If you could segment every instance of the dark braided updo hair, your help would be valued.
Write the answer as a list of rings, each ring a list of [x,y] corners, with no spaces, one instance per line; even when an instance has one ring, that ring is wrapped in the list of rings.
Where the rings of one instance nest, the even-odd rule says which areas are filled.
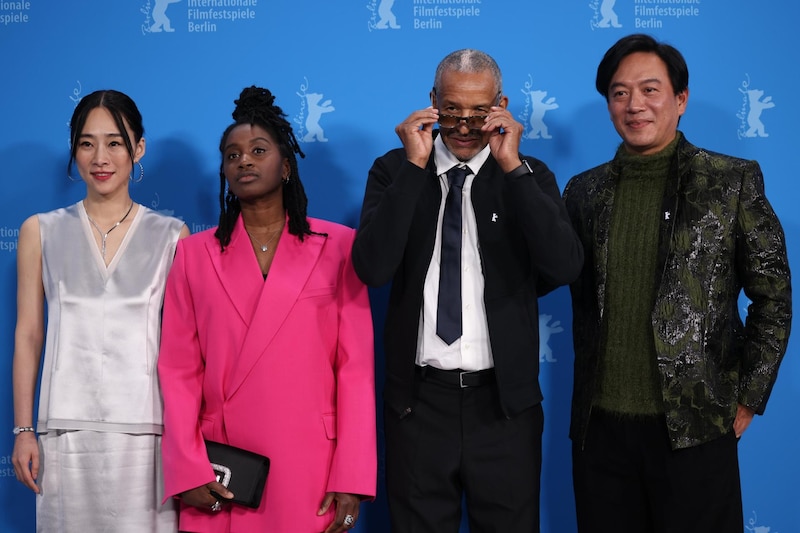
[[[252,86],[242,90],[238,99],[234,101],[236,107],[232,114],[234,122],[226,128],[221,138],[219,146],[223,159],[220,165],[220,191],[219,198],[221,211],[215,236],[219,241],[223,251],[230,242],[233,229],[241,210],[240,200],[228,189],[224,169],[224,151],[230,132],[236,127],[244,124],[261,127],[273,136],[279,147],[281,155],[289,161],[290,169],[288,180],[283,183],[283,204],[288,216],[289,232],[302,240],[304,236],[312,234],[307,218],[307,208],[308,200],[299,176],[296,154],[305,157],[298,143],[291,126],[281,108],[274,104],[275,96],[267,89]]]

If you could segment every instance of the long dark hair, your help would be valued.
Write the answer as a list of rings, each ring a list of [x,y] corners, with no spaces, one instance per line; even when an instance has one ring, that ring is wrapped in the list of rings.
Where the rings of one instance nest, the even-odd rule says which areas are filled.
[[[274,104],[275,96],[267,89],[252,86],[242,90],[238,99],[234,101],[236,107],[232,114],[234,122],[227,127],[221,138],[219,148],[224,157],[224,150],[230,132],[236,127],[243,124],[256,125],[266,130],[275,138],[282,156],[288,160],[290,165],[290,173],[282,188],[283,194],[283,204],[288,216],[289,233],[295,235],[301,240],[307,235],[312,234],[307,218],[307,208],[308,200],[299,175],[295,153],[304,158],[304,154],[300,148],[291,126],[281,108]],[[241,210],[240,200],[228,189],[224,171],[224,159],[220,165],[220,188],[219,199],[221,211],[215,237],[219,240],[222,251],[230,242],[231,234]]]
[[[70,175],[79,144],[79,140],[89,114],[93,109],[102,107],[109,111],[123,139],[131,160],[132,167],[134,163],[134,145],[138,143],[145,133],[141,115],[134,101],[124,93],[114,90],[98,90],[83,97],[76,106],[70,122],[70,156],[67,168],[67,174]],[[126,122],[134,135],[134,139],[129,138]]]

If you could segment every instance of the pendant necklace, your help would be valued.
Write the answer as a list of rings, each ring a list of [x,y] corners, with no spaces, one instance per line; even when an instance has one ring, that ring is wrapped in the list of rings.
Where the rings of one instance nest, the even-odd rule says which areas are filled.
[[[246,231],[250,238],[259,246],[261,251],[266,253],[269,249],[268,246],[282,230],[284,226],[280,226],[282,227],[276,230],[267,242],[263,244],[257,239],[247,230]]]
[[[87,210],[87,217],[89,221],[97,231],[100,236],[102,240],[101,245],[101,254],[104,260],[105,259],[106,251],[106,242],[108,235],[122,223],[126,220],[132,209],[133,205],[133,201],[132,200],[129,208],[123,217],[111,227],[108,231],[104,233],[100,228],[93,220],[89,215]]]

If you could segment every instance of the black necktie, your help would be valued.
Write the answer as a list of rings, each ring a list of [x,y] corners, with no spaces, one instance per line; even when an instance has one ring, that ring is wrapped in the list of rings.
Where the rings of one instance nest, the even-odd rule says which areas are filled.
[[[449,345],[462,335],[461,265],[462,223],[462,189],[466,176],[471,173],[469,167],[453,167],[447,174],[450,186],[446,199],[442,225],[440,273],[437,316],[437,335]]]

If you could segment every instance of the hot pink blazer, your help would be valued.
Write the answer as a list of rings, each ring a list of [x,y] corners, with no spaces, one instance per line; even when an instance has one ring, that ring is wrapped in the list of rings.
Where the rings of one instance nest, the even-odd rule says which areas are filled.
[[[210,532],[232,531],[322,532],[333,519],[333,508],[321,518],[315,515],[326,492],[346,492],[374,497],[376,486],[376,446],[373,330],[367,291],[355,274],[350,259],[355,230],[333,223],[310,218],[312,230],[328,236],[308,235],[301,241],[284,229],[268,277],[264,281],[240,217],[224,254],[211,229],[180,240],[167,283],[158,369],[164,399],[165,425],[162,448],[166,498],[215,480],[203,445],[203,438],[228,443],[266,455],[272,460],[262,505],[256,510],[230,505],[217,514],[182,505],[180,530]]]

